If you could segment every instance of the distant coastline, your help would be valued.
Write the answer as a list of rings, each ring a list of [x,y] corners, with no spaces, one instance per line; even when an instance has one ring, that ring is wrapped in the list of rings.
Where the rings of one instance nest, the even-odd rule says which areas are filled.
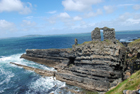
[[[55,34],[41,35],[36,34],[34,35],[27,35],[14,37],[10,37],[0,38],[0,39],[4,39],[17,38],[22,38],[26,37],[24,38],[33,37],[45,37],[58,36],[74,36],[80,34],[87,34],[84,36],[90,36],[91,32],[84,32],[80,33],[75,33],[61,34]],[[120,30],[118,31],[115,32],[117,33],[119,33],[123,32],[121,33],[125,32],[123,33],[128,32],[134,32],[132,33],[136,32],[140,32],[140,30],[121,30],[123,31]],[[101,31],[101,33],[102,33],[102,32]]]

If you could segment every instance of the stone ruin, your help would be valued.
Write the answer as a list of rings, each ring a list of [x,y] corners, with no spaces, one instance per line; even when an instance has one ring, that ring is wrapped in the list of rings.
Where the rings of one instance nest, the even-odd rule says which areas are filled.
[[[92,40],[95,41],[96,40],[101,41],[100,28],[96,27],[91,33]]]
[[[92,42],[93,41],[101,41],[101,37],[100,30],[103,30],[103,34],[104,40],[115,40],[115,29],[113,28],[103,27],[105,28],[100,28],[96,27],[91,33]]]

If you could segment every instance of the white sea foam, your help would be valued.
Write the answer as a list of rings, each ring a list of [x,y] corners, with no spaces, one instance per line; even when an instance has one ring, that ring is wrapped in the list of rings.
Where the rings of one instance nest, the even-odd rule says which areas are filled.
[[[0,61],[4,61],[9,60],[12,58],[10,57],[1,56]]]
[[[22,73],[22,75],[26,76],[25,75],[27,74],[28,76],[30,71],[25,71],[24,73],[20,71],[22,69],[20,69],[21,67],[16,66],[12,64],[10,64],[10,62],[14,62],[20,64],[29,66],[37,68],[42,68],[40,69],[55,71],[54,68],[47,67],[43,65],[35,63],[36,62],[29,61],[24,59],[20,59],[20,56],[23,54],[14,54],[16,55],[6,56],[1,56],[0,61],[0,85],[11,84],[12,81],[11,78],[14,77],[14,79],[22,79],[20,78],[24,79],[17,73],[16,72],[18,71]],[[28,86],[28,91],[26,91],[26,94],[35,94],[37,92],[47,92],[48,94],[52,92],[54,92],[56,94],[55,91],[58,91],[60,87],[65,87],[65,82],[63,82],[59,81],[52,77],[42,77],[40,76],[36,81],[32,80],[32,81]],[[0,93],[5,92],[6,87],[7,88],[11,88],[8,86],[4,86],[4,88],[0,88]],[[13,87],[15,85],[14,81],[13,83]]]
[[[0,85],[5,84],[3,83],[8,84],[12,77],[14,77],[14,74],[12,73],[10,74],[8,74],[6,78],[1,82],[0,81]]]
[[[10,72],[12,71],[5,70],[7,69],[0,66],[0,86],[4,85],[8,85],[10,82],[12,77],[14,77],[14,73]],[[5,89],[9,88],[7,86],[5,87],[1,87],[0,89],[0,93],[2,93],[6,90]]]
[[[133,42],[128,39],[120,39],[120,42]]]
[[[0,63],[4,63],[9,64],[11,62],[13,62],[24,65],[29,66],[36,68],[40,68],[46,70],[55,71],[55,69],[53,68],[47,67],[43,65],[30,61],[23,59],[20,58],[20,56],[24,53],[20,54],[17,54],[5,57],[6,56],[1,56],[0,61]],[[9,65],[14,66],[12,64]],[[15,65],[14,67],[16,67]]]
[[[62,87],[65,87],[65,82],[63,82],[59,81],[52,77],[41,77],[34,82],[32,82],[29,86],[29,90],[25,93],[28,94],[33,94],[39,92],[37,91],[41,91],[41,93],[45,93],[44,92],[48,94],[51,93],[52,93],[52,90],[54,92],[58,89]]]

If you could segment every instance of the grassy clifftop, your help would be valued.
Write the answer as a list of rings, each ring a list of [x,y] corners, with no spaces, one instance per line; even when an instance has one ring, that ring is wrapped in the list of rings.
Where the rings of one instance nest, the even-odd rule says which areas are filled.
[[[140,88],[140,70],[138,71],[132,75],[131,76],[130,78],[122,82],[113,89],[105,93],[106,94],[123,94],[123,90],[135,90],[139,88]]]
[[[87,41],[81,44],[76,45],[79,46],[89,44],[93,44],[106,45],[116,45],[110,40],[106,40],[102,41]],[[117,44],[118,44],[122,46],[124,46],[122,43],[117,40],[116,43]]]
[[[140,46],[140,39],[138,39],[134,41],[129,43],[128,46],[131,47]]]

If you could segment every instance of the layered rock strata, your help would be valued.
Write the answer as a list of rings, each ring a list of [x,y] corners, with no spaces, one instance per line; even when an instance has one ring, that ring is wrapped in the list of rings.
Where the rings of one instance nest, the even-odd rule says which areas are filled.
[[[110,87],[112,82],[117,79],[121,77],[121,72],[120,61],[124,53],[123,52],[123,48],[122,44],[117,41],[115,42],[109,41],[111,40],[108,40],[104,41],[94,41],[86,42],[80,45],[75,45],[71,50],[69,49],[43,49],[45,50],[34,49],[26,50],[26,54],[20,57],[30,60],[40,61],[40,59],[47,60],[44,62],[40,64],[43,64],[48,66],[52,65],[57,71],[54,75],[55,75],[56,79],[63,81],[64,81],[68,84],[78,86],[91,91],[95,90],[100,91],[107,91]]]
[[[68,59],[67,56],[70,52],[70,50],[68,49],[27,49],[26,52],[26,54],[24,54],[20,57],[22,58],[26,58],[25,59],[29,60],[42,64],[46,65],[50,67],[52,67],[56,66],[56,65],[61,63],[62,61],[66,61],[67,63]]]

